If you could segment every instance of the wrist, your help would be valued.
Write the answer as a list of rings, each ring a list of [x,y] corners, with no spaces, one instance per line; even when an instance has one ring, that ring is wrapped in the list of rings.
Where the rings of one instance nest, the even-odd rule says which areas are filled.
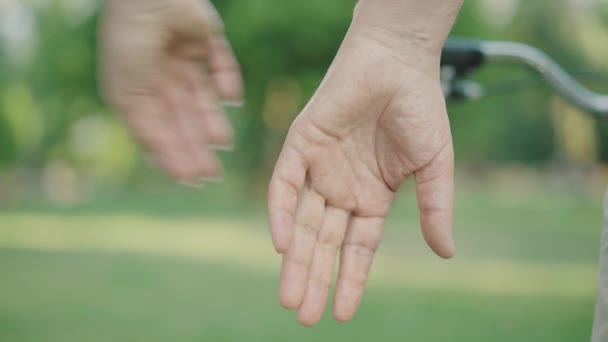
[[[391,39],[391,44],[395,44],[396,48],[402,47],[406,50],[415,51],[439,58],[442,49],[462,6],[464,0],[360,0],[355,8],[353,20],[353,27],[358,30],[365,30],[369,34],[383,36],[383,39]]]

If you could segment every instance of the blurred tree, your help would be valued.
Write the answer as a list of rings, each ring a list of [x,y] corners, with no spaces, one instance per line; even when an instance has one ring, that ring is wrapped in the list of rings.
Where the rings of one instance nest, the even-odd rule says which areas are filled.
[[[142,171],[134,166],[135,150],[123,133],[118,133],[116,119],[103,104],[98,94],[96,78],[96,9],[101,3],[93,0],[72,1],[62,0],[41,1],[23,0],[7,6],[25,6],[33,14],[34,46],[29,57],[18,61],[18,66],[8,59],[10,46],[0,38],[0,164],[6,166],[17,163],[41,169],[57,158],[78,165],[104,163],[103,174],[115,172],[118,178],[129,179],[129,173]],[[266,177],[273,164],[289,124],[317,87],[335,54],[349,25],[355,0],[320,0],[298,1],[266,0],[226,0],[216,3],[224,19],[227,33],[241,62],[247,86],[246,106],[242,113],[232,113],[238,140],[238,150],[228,157],[228,165],[244,177]],[[572,70],[586,69],[591,60],[596,68],[605,65],[604,46],[596,44],[606,27],[608,12],[605,2],[596,2],[591,11],[580,11],[578,2],[567,0],[467,0],[452,35],[485,39],[516,40],[540,47]],[[520,161],[540,163],[550,160],[557,154],[554,126],[550,114],[550,92],[541,87],[533,87],[519,93],[505,92],[504,96],[489,96],[477,102],[450,104],[457,158],[469,161]],[[526,72],[518,68],[488,66],[475,77],[486,85],[531,78]],[[84,127],[107,133],[107,150],[83,157],[77,136]],[[601,157],[608,162],[608,141],[605,124],[597,126]],[[37,124],[40,138],[31,137]],[[592,14],[597,18],[588,22],[583,19]]]
[[[16,144],[12,132],[8,123],[5,119],[2,112],[0,112],[0,168],[11,166],[15,163],[17,154],[16,149]]]

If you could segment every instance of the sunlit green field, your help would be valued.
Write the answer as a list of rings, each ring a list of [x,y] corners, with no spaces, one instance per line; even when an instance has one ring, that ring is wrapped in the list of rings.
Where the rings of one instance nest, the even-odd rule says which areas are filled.
[[[196,205],[180,205],[181,199],[167,200],[115,201],[72,210],[59,210],[40,207],[7,211],[0,215],[0,341],[438,341],[584,341],[589,339],[594,305],[595,271],[601,223],[601,199],[548,193],[501,196],[462,192],[457,201],[456,225],[459,248],[457,259],[443,262],[428,252],[417,229],[417,219],[411,198],[401,198],[388,223],[385,240],[375,264],[369,286],[360,311],[350,324],[338,324],[333,321],[329,310],[320,325],[311,329],[298,326],[294,314],[283,310],[276,299],[279,257],[271,249],[263,212],[250,208],[231,213],[229,208],[198,210]]]

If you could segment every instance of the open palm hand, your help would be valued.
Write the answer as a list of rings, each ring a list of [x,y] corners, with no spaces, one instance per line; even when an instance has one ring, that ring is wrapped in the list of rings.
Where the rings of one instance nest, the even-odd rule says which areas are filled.
[[[269,192],[270,225],[274,244],[278,252],[284,254],[281,274],[280,299],[283,306],[289,309],[297,309],[300,322],[306,325],[315,324],[322,316],[332,282],[335,260],[340,250],[340,268],[334,295],[334,317],[340,321],[350,320],[359,306],[375,252],[381,241],[384,223],[401,183],[410,175],[415,175],[422,230],[428,243],[438,255],[448,258],[454,254],[454,244],[451,236],[453,185],[453,153],[451,136],[444,100],[435,69],[421,70],[414,67],[373,35],[350,32],[320,88],[292,126],[275,169]]]

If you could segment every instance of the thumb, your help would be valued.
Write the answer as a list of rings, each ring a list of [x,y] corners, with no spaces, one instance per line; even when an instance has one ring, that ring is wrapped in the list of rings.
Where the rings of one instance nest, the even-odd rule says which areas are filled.
[[[424,238],[432,250],[439,256],[447,259],[453,257],[455,253],[455,245],[452,232],[453,218],[454,174],[454,156],[451,138],[449,141],[431,162],[416,173],[416,187],[418,204],[420,212],[420,222]]]

